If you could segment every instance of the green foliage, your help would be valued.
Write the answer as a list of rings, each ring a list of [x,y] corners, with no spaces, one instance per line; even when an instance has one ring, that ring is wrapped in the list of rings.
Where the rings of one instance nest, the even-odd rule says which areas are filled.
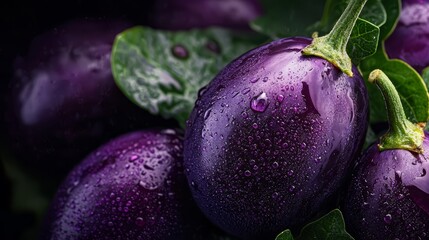
[[[300,234],[295,240],[311,240],[315,239],[320,240],[352,240],[354,239],[351,235],[346,232],[344,220],[341,212],[339,209],[335,209],[315,221],[310,223],[303,227]],[[275,240],[294,240],[294,239],[290,230],[285,230],[277,236]]]
[[[160,115],[166,118],[175,118],[183,127],[191,111],[197,98],[198,90],[207,84],[227,63],[256,45],[236,36],[227,30],[217,29],[197,30],[176,32],[161,31],[139,26],[127,30],[117,36],[112,52],[112,71],[117,84],[129,99],[139,106],[153,114]],[[176,56],[173,52],[175,48],[184,51],[185,57]]]

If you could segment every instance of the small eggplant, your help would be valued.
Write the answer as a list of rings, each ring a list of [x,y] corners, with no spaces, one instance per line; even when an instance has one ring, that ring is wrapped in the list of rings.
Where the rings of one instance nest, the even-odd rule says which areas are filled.
[[[368,148],[355,167],[345,200],[342,206],[347,229],[357,240],[396,239],[428,239],[429,233],[429,134],[423,131],[422,126],[413,124],[407,120],[398,94],[387,76],[379,70],[374,70],[370,76],[370,81],[375,82],[382,92],[386,102],[389,124],[389,130],[379,141]]]

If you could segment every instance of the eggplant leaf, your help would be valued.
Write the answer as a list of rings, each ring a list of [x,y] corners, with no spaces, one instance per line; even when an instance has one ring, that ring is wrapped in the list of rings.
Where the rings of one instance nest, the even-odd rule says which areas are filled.
[[[160,31],[145,27],[137,26],[123,32],[117,36],[113,47],[111,60],[113,73],[116,83],[127,97],[136,104],[151,113],[166,118],[175,118],[183,127],[197,99],[198,90],[204,86],[229,62],[251,48],[255,47],[254,43],[238,37],[226,30],[220,29],[195,30],[178,32]]]

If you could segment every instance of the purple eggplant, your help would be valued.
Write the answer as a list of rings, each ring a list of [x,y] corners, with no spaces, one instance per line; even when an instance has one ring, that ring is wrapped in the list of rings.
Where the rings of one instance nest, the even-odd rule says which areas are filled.
[[[301,50],[311,43],[311,39],[298,37],[277,40],[250,51],[232,62],[224,69],[201,91],[186,128],[184,153],[186,172],[194,198],[199,206],[209,219],[226,231],[244,239],[267,239],[272,238],[287,227],[296,231],[318,215],[326,212],[335,206],[338,189],[343,185],[361,148],[367,127],[368,109],[367,92],[362,78],[353,66],[354,77],[350,77],[323,58],[302,55]]]
[[[209,225],[193,201],[183,171],[183,139],[173,130],[152,131],[147,130],[129,133],[114,139],[95,150],[76,167],[70,173],[59,189],[52,203],[45,227],[42,239],[154,239],[207,239],[204,235],[207,231]]]
[[[213,26],[217,26],[245,30],[249,29],[249,22],[262,14],[262,7],[259,0],[185,0],[158,0],[153,3],[152,10],[148,14],[148,21],[150,26],[157,28],[172,30],[179,30],[195,28],[201,28]]]
[[[423,69],[429,65],[429,1],[425,0],[403,0],[403,6],[398,23],[393,33],[385,42],[385,49],[390,58],[395,58],[403,60],[409,64],[419,72],[421,73]]]
[[[421,126],[413,124],[407,120],[401,104],[399,96],[390,80],[383,74],[377,75],[375,70],[370,77],[381,89],[386,100],[389,123],[389,130],[378,142],[369,147],[359,161],[353,172],[352,178],[342,208],[348,231],[358,240],[393,239],[427,239],[429,235],[429,139],[429,134],[423,131]]]
[[[96,147],[106,140],[133,129],[151,126],[165,126],[167,122],[154,117],[136,106],[123,95],[115,84],[111,71],[110,60],[111,49],[116,34],[132,25],[121,20],[74,20],[37,37],[29,48],[28,55],[17,60],[15,66],[15,78],[11,82],[8,100],[7,121],[9,136],[8,140],[17,156],[27,165],[38,168],[44,173],[55,169],[54,175],[61,175],[69,171],[71,167]]]

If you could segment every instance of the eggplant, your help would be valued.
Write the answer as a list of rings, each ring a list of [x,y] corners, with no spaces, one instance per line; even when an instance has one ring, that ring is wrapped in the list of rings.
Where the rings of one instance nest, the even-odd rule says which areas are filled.
[[[287,228],[297,231],[311,220],[335,207],[338,191],[344,184],[361,149],[368,124],[368,99],[366,87],[356,68],[351,68],[354,74],[351,78],[325,59],[312,56],[304,56],[300,51],[311,43],[311,39],[294,37],[274,41],[250,51],[236,59],[222,70],[200,93],[186,127],[184,154],[186,172],[193,196],[199,206],[209,219],[224,230],[243,239],[265,239],[274,238],[278,233]]]
[[[38,36],[33,41],[26,56],[17,58],[14,69],[14,78],[11,82],[7,98],[6,121],[8,136],[8,142],[16,157],[26,166],[37,170],[42,175],[50,174],[50,178],[57,176],[61,179],[77,162],[102,143],[125,132],[148,127],[154,127],[177,126],[171,121],[167,121],[156,117],[136,106],[126,98],[115,84],[111,71],[110,57],[112,45],[116,35],[132,25],[122,20],[106,20],[76,19]]]
[[[224,27],[237,30],[250,30],[249,23],[256,18],[262,15],[263,10],[262,5],[259,0],[178,0],[158,0],[153,2],[152,9],[148,14],[148,24],[155,28],[171,30],[180,30],[196,28],[203,28],[216,26],[220,27]]]
[[[420,73],[429,65],[429,2],[426,0],[403,0],[403,5],[398,22],[392,34],[387,39],[385,42],[385,49],[389,57],[400,59],[408,63]]]
[[[429,169],[429,134],[423,130],[421,125],[409,122],[406,117],[397,91],[386,75],[378,70],[374,70],[370,76],[370,81],[375,82],[382,92],[386,102],[389,124],[389,131],[379,140],[370,146],[359,160],[353,171],[352,177],[342,208],[347,229],[357,240],[394,239],[427,239],[429,235],[429,178],[427,173]]]
[[[178,239],[208,239],[206,235],[210,229],[210,224],[203,216],[192,199],[183,170],[183,139],[177,131],[170,129],[163,130],[147,130],[128,133],[111,140],[94,151],[72,170],[58,190],[52,202],[44,227],[41,239],[151,239],[155,240]]]

